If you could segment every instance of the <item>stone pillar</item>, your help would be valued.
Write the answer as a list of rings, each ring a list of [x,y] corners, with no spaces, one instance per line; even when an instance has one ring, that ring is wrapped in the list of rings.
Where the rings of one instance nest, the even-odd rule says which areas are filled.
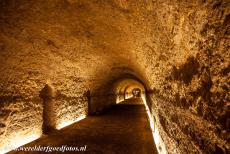
[[[43,133],[46,134],[47,134],[52,131],[55,130],[56,124],[56,118],[55,114],[54,105],[53,106],[55,96],[55,92],[53,87],[47,84],[46,84],[44,88],[40,91],[40,95],[39,95],[43,100],[43,124],[42,129],[43,127]]]

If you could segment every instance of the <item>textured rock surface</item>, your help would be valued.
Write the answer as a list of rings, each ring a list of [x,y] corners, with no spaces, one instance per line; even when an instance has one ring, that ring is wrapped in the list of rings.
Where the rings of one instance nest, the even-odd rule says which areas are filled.
[[[229,91],[230,81],[229,68],[230,64],[229,39],[230,4],[228,0],[189,0],[185,1],[173,0],[91,0],[87,1],[83,0],[38,0],[34,1],[28,0],[19,1],[15,0],[1,0],[0,11],[0,136],[0,147],[10,142],[11,135],[20,131],[25,135],[32,131],[41,133],[42,122],[43,100],[39,97],[39,93],[47,83],[52,85],[57,94],[53,102],[55,115],[59,121],[64,120],[67,115],[72,120],[83,114],[87,114],[87,100],[84,94],[89,90],[94,98],[92,101],[99,106],[98,110],[108,105],[107,93],[111,87],[111,83],[125,74],[131,74],[142,80],[149,91],[148,100],[156,120],[159,131],[169,153],[215,153],[226,153],[229,148]]]

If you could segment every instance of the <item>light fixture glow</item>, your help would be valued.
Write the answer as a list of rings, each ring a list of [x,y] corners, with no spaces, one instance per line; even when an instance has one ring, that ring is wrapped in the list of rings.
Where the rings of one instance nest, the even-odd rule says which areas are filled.
[[[168,153],[163,142],[161,138],[158,130],[151,115],[149,107],[148,107],[146,99],[144,94],[141,96],[145,106],[148,117],[150,124],[151,129],[154,141],[156,145],[158,153],[161,154],[166,154]]]
[[[41,134],[41,132],[36,132],[38,133],[34,133],[30,134],[32,133],[26,135],[23,133],[15,133],[11,135],[12,136],[8,138],[7,141],[4,142],[2,147],[0,147],[0,154],[3,154],[18,148],[18,147],[22,146],[39,138],[40,138]]]
[[[79,121],[87,117],[85,116],[87,115],[83,115],[81,116],[76,119],[70,120],[66,118],[67,119],[62,119],[62,121],[60,121],[58,125],[55,127],[59,130],[74,123]]]
[[[129,99],[133,97],[131,94],[127,94],[126,97],[126,99]]]

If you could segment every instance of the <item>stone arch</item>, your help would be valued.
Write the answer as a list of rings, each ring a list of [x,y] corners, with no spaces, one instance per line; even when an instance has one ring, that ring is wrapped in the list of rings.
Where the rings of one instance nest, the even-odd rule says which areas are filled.
[[[145,93],[146,89],[144,84],[143,86],[143,83],[133,78],[122,78],[124,79],[120,79],[115,82],[112,88],[113,93],[115,93],[117,98],[116,99],[116,103],[118,103],[124,101],[126,99],[132,98],[133,96],[133,92],[132,94],[133,89],[140,89],[141,92],[140,97],[144,97],[145,99]],[[122,94],[122,96],[119,95]]]

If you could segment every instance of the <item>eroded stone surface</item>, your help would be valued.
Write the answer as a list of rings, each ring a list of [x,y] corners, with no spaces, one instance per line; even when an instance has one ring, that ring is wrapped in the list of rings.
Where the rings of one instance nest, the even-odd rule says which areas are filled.
[[[27,133],[33,131],[40,133],[42,122],[42,100],[39,96],[39,92],[48,83],[53,86],[59,95],[54,102],[57,115],[61,119],[69,115],[71,119],[87,113],[87,100],[83,94],[89,90],[94,97],[93,102],[99,104],[95,110],[100,110],[110,102],[107,98],[114,99],[107,94],[111,87],[111,83],[125,74],[131,74],[143,81],[149,92],[148,99],[159,128],[160,133],[169,153],[226,153],[229,149],[229,69],[229,19],[229,0],[189,0],[185,1],[173,0],[150,0],[146,1],[140,0],[131,1],[115,0],[95,0],[87,1],[61,0],[45,1],[41,0],[33,1],[2,0],[0,7],[0,107],[0,116],[0,147],[11,141],[5,141],[14,132],[23,132]]]

